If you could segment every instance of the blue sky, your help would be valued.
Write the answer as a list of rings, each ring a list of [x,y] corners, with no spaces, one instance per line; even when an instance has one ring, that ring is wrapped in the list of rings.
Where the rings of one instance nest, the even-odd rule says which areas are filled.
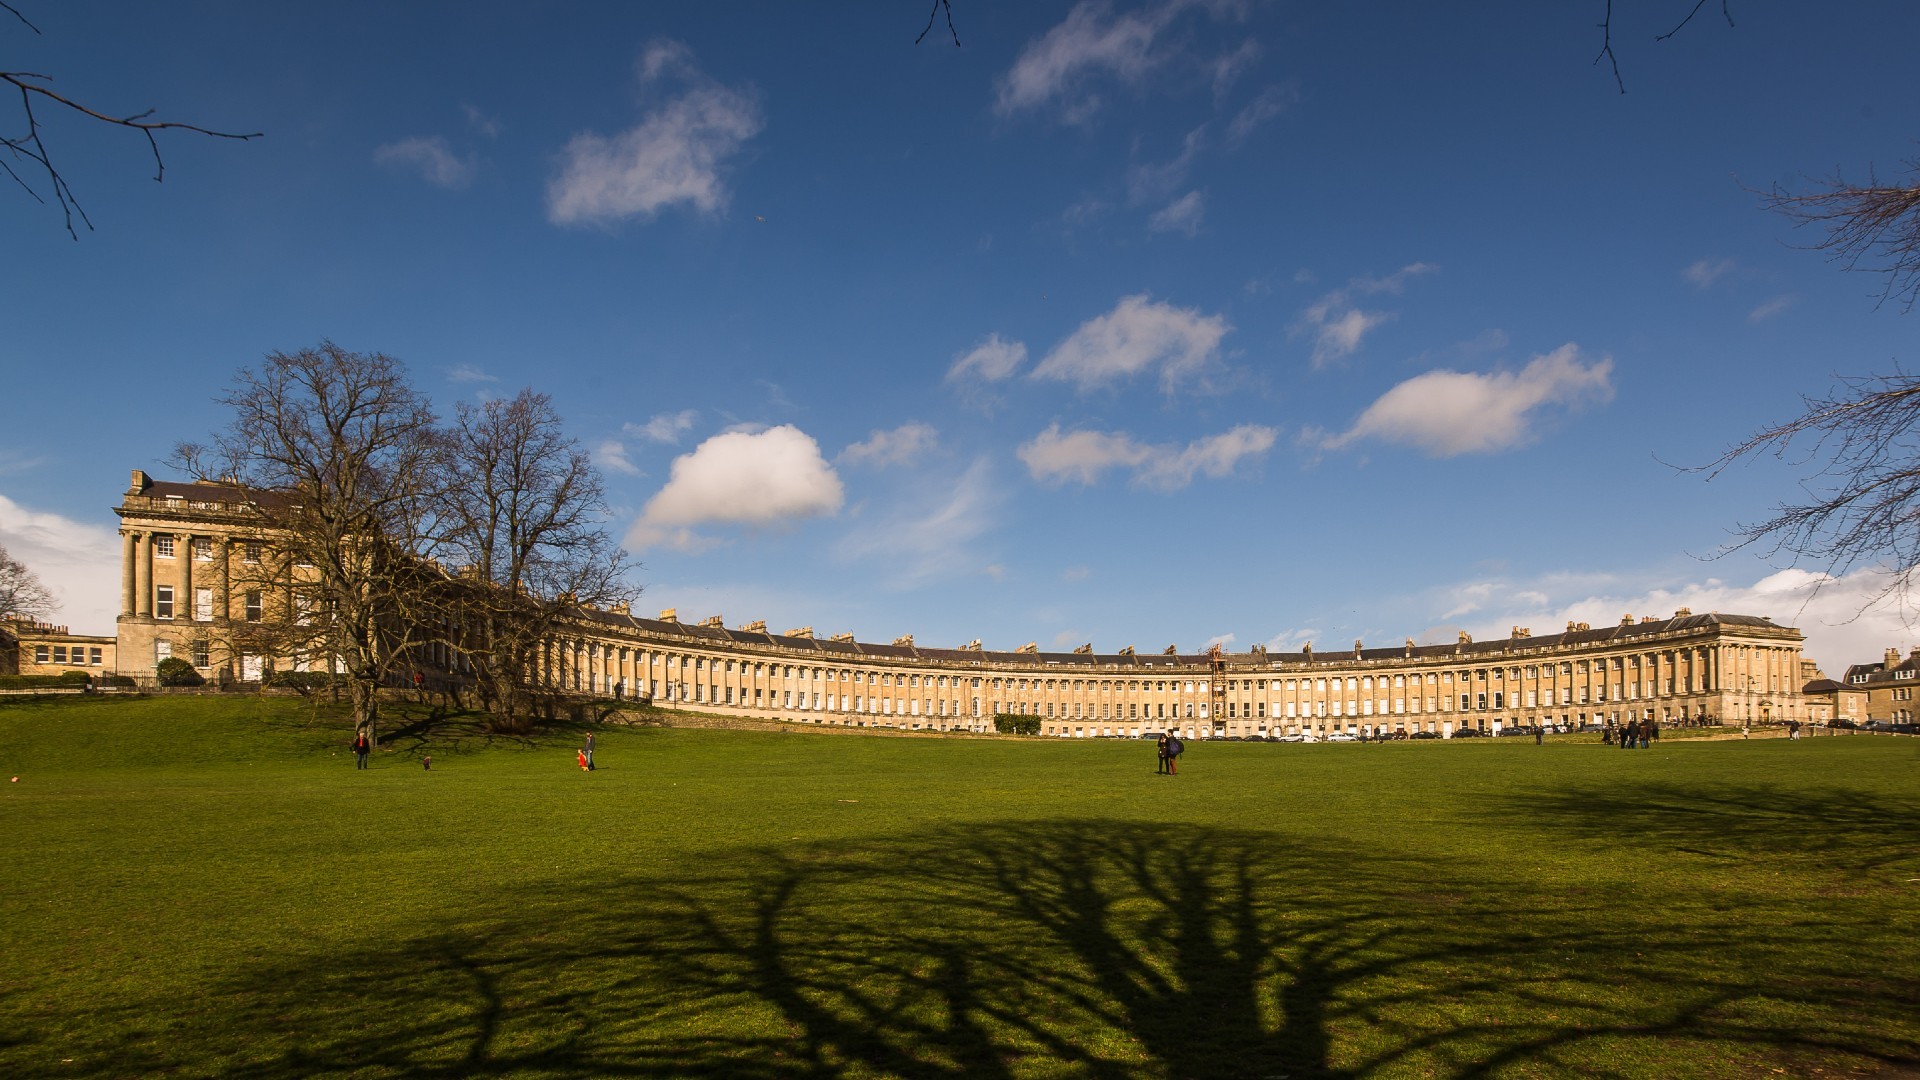
[[[1876,304],[1880,279],[1836,270],[1751,190],[1834,172],[1894,174],[1920,138],[1920,106],[1906,78],[1920,7],[1734,2],[1734,28],[1708,9],[1672,41],[1654,43],[1691,5],[1640,0],[1613,4],[1624,96],[1595,56],[1603,4],[1395,5],[954,2],[960,49],[913,4],[527,5],[40,4],[24,2],[43,35],[0,25],[1,67],[53,73],[61,89],[99,107],[266,134],[249,144],[168,136],[162,185],[140,140],[49,115],[47,139],[97,229],[70,240],[56,211],[0,194],[7,424],[0,431],[0,540],[61,590],[75,630],[109,631],[118,595],[110,507],[135,466],[163,475],[171,447],[222,425],[213,393],[263,353],[319,341],[398,356],[441,406],[532,386],[548,394],[606,471],[614,520],[641,564],[639,608],[942,645],[1136,647],[1390,644],[1693,609],[1758,613],[1801,626],[1828,670],[1920,639],[1898,610],[1853,617],[1878,578],[1831,581],[1747,551],[1712,560],[1734,526],[1792,491],[1798,469],[1766,459],[1708,482],[1684,471],[1846,375],[1913,363],[1913,317]]]

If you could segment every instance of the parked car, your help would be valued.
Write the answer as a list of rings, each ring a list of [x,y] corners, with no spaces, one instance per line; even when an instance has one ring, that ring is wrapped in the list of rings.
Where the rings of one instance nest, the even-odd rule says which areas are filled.
[[[1452,733],[1452,738],[1461,738],[1482,737],[1486,734],[1479,729],[1471,728],[1461,728]]]
[[[1277,741],[1284,743],[1308,743],[1317,742],[1318,740],[1315,736],[1309,733],[1294,733],[1278,737]]]
[[[1325,741],[1330,742],[1357,742],[1361,741],[1359,737],[1355,735],[1342,732],[1335,732],[1326,736]]]
[[[1420,740],[1429,740],[1438,739],[1442,736],[1437,732],[1424,730],[1412,732],[1409,739]]]

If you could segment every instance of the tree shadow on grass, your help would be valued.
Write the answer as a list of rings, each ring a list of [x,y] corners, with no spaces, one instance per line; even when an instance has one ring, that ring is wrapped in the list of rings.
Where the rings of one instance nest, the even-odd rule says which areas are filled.
[[[712,856],[681,873],[595,875],[514,889],[483,910],[449,910],[446,924],[359,943],[351,951],[273,961],[206,995],[223,1038],[171,1049],[163,1068],[247,1077],[349,1073],[371,1076],[1116,1077],[1352,1077],[1382,1075],[1743,1075],[1745,1062],[1813,1061],[1900,1067],[1920,1063],[1913,1021],[1882,1010],[1847,1024],[1828,1005],[1844,974],[1807,960],[1783,973],[1777,957],[1748,963],[1749,932],[1671,912],[1636,921],[1606,906],[1464,878],[1438,862],[1352,850],[1276,833],[1133,822],[1075,821],[959,828],[853,844],[798,845]],[[1513,918],[1510,911],[1554,911],[1553,917]]]
[[[1920,846],[1910,826],[1920,815],[1920,796],[1901,797],[1840,787],[1817,788],[1758,785],[1737,787],[1641,782],[1560,790],[1512,798],[1504,810],[1555,835],[1608,844],[1624,841],[1639,847],[1670,850],[1710,858],[1793,858],[1845,871],[1872,872],[1905,865],[1920,873]]]

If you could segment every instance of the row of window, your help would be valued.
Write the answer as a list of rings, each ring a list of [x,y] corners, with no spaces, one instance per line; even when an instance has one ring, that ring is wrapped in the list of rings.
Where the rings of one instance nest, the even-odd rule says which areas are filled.
[[[34,649],[34,663],[39,664],[64,664],[80,666],[101,666],[103,662],[103,646],[96,646],[35,644]]]
[[[173,619],[175,615],[175,587],[162,585],[155,587],[154,617],[158,619]],[[193,619],[197,621],[211,621],[214,616],[213,590],[209,588],[194,589],[194,604]],[[261,621],[264,611],[263,594],[262,590],[247,590],[244,595],[244,616],[246,621]]]
[[[213,538],[197,536],[191,539],[191,550],[194,561],[205,562],[213,561],[215,552]],[[170,559],[176,557],[176,539],[174,535],[160,534],[153,537],[153,555],[157,558]],[[251,564],[259,563],[263,553],[263,544],[256,541],[246,541],[240,545],[244,562]]]

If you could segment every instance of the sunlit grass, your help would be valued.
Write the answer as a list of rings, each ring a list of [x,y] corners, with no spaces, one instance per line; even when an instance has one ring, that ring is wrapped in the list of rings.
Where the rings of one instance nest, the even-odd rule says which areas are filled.
[[[1647,752],[1525,739],[1361,745],[1193,744],[1176,779],[1154,775],[1151,743],[604,729],[594,774],[573,767],[577,730],[523,740],[487,738],[472,723],[397,715],[390,749],[356,773],[339,716],[282,699],[198,698],[0,705],[0,808],[8,858],[0,895],[0,1075],[1102,1076],[1839,1075],[1920,1067],[1920,861],[1912,838],[1920,742],[1887,738],[1668,743]]]

